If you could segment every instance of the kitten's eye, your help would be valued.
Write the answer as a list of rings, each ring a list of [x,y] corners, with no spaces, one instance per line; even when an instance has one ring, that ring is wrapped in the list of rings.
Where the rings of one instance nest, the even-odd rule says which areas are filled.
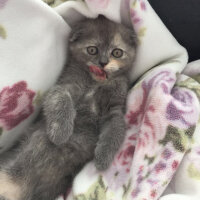
[[[86,48],[88,49],[87,50],[88,54],[93,55],[99,54],[98,53],[98,48],[95,46],[90,46]]]
[[[112,55],[117,58],[119,58],[123,56],[123,50],[118,48],[117,48],[112,51]]]

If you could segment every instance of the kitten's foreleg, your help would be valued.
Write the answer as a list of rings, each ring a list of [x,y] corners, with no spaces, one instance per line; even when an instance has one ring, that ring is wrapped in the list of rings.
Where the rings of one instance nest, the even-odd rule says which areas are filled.
[[[74,106],[76,99],[77,99],[81,89],[77,86],[75,85],[68,84],[64,85],[57,85],[52,88],[47,94],[44,100],[43,106],[44,110],[44,114],[46,119],[47,127],[47,133],[49,136],[49,138],[54,144],[59,145],[67,142],[70,136],[72,135],[74,126],[74,120],[76,115],[75,104]]]
[[[100,137],[95,150],[95,165],[98,170],[106,170],[112,162],[114,158],[115,155],[119,149],[124,140],[125,136],[125,124],[124,115],[121,108],[117,107],[113,108],[111,108],[111,110],[108,116],[103,120],[104,122],[102,125],[101,130]]]

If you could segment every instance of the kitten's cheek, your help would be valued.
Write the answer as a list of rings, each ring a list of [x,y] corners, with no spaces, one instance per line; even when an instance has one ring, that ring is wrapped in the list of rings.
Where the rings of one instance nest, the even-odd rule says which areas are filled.
[[[104,68],[105,71],[109,73],[110,72],[114,72],[120,69],[120,67],[121,63],[117,61],[113,60],[109,62]]]

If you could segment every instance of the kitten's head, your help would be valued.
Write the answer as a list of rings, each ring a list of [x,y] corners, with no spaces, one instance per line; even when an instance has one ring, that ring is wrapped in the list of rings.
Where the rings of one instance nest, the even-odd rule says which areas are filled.
[[[86,19],[80,22],[73,27],[69,40],[69,51],[74,60],[76,58],[83,65],[79,66],[82,67],[86,70],[97,80],[104,80],[123,73],[128,71],[132,65],[133,61],[135,60],[137,41],[136,35],[134,31],[120,24],[114,23],[101,15],[95,19]]]

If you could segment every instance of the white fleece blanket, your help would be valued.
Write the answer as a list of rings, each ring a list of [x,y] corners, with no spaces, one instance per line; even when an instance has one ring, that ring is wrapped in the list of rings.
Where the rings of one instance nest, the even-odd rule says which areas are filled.
[[[0,0],[0,126],[0,151],[2,152],[9,148],[22,132],[35,117],[39,109],[42,96],[55,82],[61,71],[66,61],[67,36],[70,31],[70,25],[76,22],[85,16],[94,18],[101,14],[115,21],[123,23],[130,27],[134,25],[140,41],[137,58],[130,76],[133,81],[143,75],[130,92],[127,104],[127,113],[125,117],[127,124],[126,139],[110,168],[105,173],[99,173],[91,162],[83,169],[75,179],[71,188],[67,189],[67,194],[60,198],[70,200],[127,200],[131,199],[138,200],[196,200],[200,198],[200,172],[199,168],[200,160],[200,125],[199,120],[200,76],[200,60],[190,64],[186,67],[187,61],[187,54],[184,48],[180,46],[160,20],[149,4],[147,0],[93,0],[77,1],[47,0],[49,4],[57,7],[51,8],[40,0]]]

